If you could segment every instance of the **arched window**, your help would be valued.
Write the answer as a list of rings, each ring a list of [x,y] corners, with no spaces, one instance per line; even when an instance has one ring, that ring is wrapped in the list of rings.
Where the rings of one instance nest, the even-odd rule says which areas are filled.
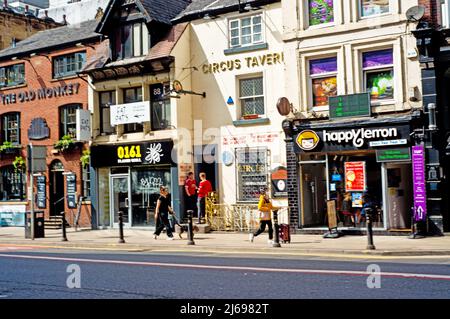
[[[76,135],[76,110],[81,108],[81,104],[69,104],[71,105],[67,105],[60,107],[60,138],[64,136],[65,135],[70,135],[71,137],[75,137]]]
[[[20,144],[20,113],[16,112],[11,112],[13,113],[8,113],[1,116],[2,134],[2,142],[8,141],[14,144]]]
[[[25,200],[26,195],[25,184],[25,176],[22,172],[17,170],[12,166],[6,166],[1,168],[0,169],[1,174],[0,179],[0,201],[9,201],[13,200],[20,201]]]

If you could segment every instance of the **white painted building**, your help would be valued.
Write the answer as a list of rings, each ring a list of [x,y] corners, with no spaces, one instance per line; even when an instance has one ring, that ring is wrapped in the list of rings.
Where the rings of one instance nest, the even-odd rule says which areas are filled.
[[[81,22],[95,19],[99,8],[104,11],[110,0],[49,0],[49,7],[46,9],[49,17],[53,19],[57,22],[62,22],[64,19],[64,14],[66,17],[66,21],[70,24],[77,24]],[[44,10],[40,10],[39,17],[44,17],[45,15]]]

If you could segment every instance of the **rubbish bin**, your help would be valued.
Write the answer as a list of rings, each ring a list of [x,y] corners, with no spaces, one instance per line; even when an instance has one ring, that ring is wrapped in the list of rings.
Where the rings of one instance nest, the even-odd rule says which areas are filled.
[[[34,225],[34,237],[37,238],[44,238],[45,236],[44,223],[44,211],[34,211],[34,218],[35,216]],[[29,211],[24,214],[26,214],[25,227],[25,238],[30,239],[31,239],[31,212]]]

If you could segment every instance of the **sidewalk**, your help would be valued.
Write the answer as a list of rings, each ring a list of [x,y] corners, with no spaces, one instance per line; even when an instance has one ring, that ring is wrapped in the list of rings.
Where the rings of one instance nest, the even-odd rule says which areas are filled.
[[[291,243],[281,244],[281,248],[270,247],[267,243],[268,235],[263,234],[256,238],[253,244],[249,242],[248,234],[236,233],[219,233],[215,232],[204,234],[194,234],[195,246],[187,245],[187,234],[183,233],[183,239],[179,239],[177,234],[174,241],[167,241],[164,233],[156,241],[152,237],[152,231],[144,230],[124,229],[126,244],[118,244],[118,230],[114,229],[102,230],[80,230],[76,231],[72,228],[67,230],[68,242],[61,242],[61,230],[46,230],[46,237],[33,240],[24,238],[24,229],[17,227],[0,227],[0,249],[8,245],[47,248],[68,248],[102,250],[140,251],[165,252],[171,251],[182,252],[217,253],[244,255],[254,254],[287,255],[348,256],[421,256],[450,256],[450,236],[425,238],[412,240],[405,236],[374,236],[375,251],[366,251],[367,236],[346,236],[336,239],[325,239],[320,235],[292,235]]]

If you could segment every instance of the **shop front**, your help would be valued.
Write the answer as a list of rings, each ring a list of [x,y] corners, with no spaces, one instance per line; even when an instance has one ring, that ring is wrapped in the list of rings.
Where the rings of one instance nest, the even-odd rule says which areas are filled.
[[[303,123],[295,127],[294,145],[297,161],[299,215],[298,224],[300,228],[328,229],[327,203],[335,200],[338,228],[364,228],[366,220],[364,205],[368,201],[377,208],[374,218],[374,227],[379,230],[396,231],[408,231],[411,227],[411,208],[413,204],[413,192],[411,156],[410,125],[407,119],[392,119],[384,121],[372,119],[352,122]]]
[[[168,187],[172,196],[172,203],[175,208],[179,206],[177,178],[177,167],[172,160],[173,141],[169,140],[162,141],[149,141],[136,143],[97,145],[91,147],[91,156],[92,166],[97,169],[98,200],[98,219],[100,227],[118,227],[119,212],[123,212],[123,219],[125,227],[155,227],[154,214],[160,186]]]

